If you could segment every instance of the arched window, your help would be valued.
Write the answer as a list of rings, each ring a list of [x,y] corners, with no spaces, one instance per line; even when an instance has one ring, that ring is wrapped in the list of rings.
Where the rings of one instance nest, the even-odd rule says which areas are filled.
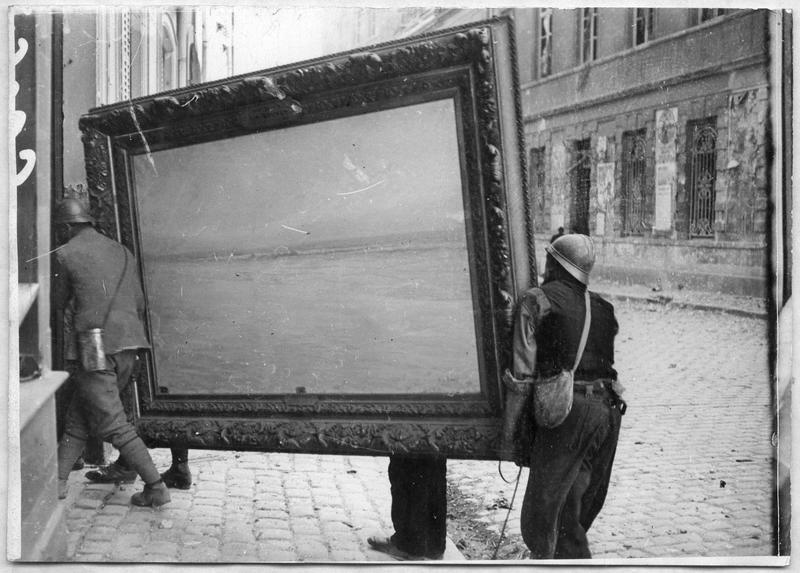
[[[690,237],[714,237],[716,166],[716,149],[717,133],[715,128],[716,118],[712,117],[701,120],[687,122],[687,186],[689,194],[690,207],[689,218],[689,229]]]
[[[647,181],[646,141],[645,143],[646,129],[634,131],[623,132],[622,169],[623,203],[623,232],[627,235],[642,235],[647,228],[646,208],[649,197],[652,193]]]
[[[178,87],[178,51],[177,36],[175,26],[172,15],[168,14],[162,14],[159,28],[158,51],[158,77],[159,91],[174,89]]]

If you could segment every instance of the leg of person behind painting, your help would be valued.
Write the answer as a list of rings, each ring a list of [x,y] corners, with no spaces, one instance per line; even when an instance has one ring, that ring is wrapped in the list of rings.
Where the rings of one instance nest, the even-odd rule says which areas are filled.
[[[371,536],[368,540],[373,548],[403,560],[441,559],[444,553],[446,544],[446,517],[447,509],[446,486],[446,457],[433,455],[414,457],[393,454],[390,458],[389,470],[392,498],[391,516],[395,532],[391,537]]]
[[[171,448],[172,461],[169,469],[161,474],[161,478],[168,487],[178,489],[189,489],[192,483],[192,477],[188,463],[188,448]]]

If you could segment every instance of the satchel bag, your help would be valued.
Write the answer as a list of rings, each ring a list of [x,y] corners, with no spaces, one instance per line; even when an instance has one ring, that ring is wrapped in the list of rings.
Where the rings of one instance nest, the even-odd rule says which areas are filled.
[[[559,373],[552,376],[538,379],[533,383],[533,414],[537,426],[548,429],[556,428],[565,420],[571,409],[573,401],[573,381],[574,373],[579,364],[586,345],[591,318],[591,309],[588,289],[585,293],[585,303],[586,307],[584,327],[574,365],[571,370],[563,370]]]
[[[124,263],[121,275],[119,281],[108,305],[103,322],[102,327],[77,332],[77,339],[82,369],[87,372],[104,371],[109,369],[109,365],[106,358],[103,336],[105,327],[113,304],[119,291],[127,269],[128,261],[128,253],[123,246],[124,258]]]

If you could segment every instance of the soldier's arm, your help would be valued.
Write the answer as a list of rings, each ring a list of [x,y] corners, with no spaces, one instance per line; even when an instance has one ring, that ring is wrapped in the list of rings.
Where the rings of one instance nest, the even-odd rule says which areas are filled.
[[[517,308],[513,330],[513,362],[512,369],[514,377],[520,380],[533,377],[536,370],[537,350],[535,335],[542,319],[549,313],[551,306],[544,292],[539,288],[534,288],[527,291],[523,296]]]

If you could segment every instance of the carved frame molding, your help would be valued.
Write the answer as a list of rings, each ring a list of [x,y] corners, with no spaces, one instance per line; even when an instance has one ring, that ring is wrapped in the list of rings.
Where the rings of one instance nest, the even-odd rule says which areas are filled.
[[[499,32],[513,45],[513,26],[507,17],[490,21],[202,85],[92,110],[81,118],[91,208],[103,232],[131,248],[140,260],[130,155],[354,114],[353,110],[369,111],[454,96],[462,141],[471,267],[479,312],[478,339],[481,368],[481,393],[472,395],[345,395],[193,396],[161,394],[152,375],[150,352],[141,352],[145,366],[136,377],[140,411],[139,432],[152,445],[185,445],[193,448],[252,449],[270,451],[316,451],[334,453],[441,452],[454,457],[484,458],[497,456],[502,397],[500,376],[510,357],[510,334],[516,293],[528,286],[516,279],[512,263],[507,194],[522,193],[515,201],[525,205],[524,222],[528,245],[519,245],[529,266],[525,274],[536,277],[527,189],[516,61],[512,61],[505,80],[513,94],[504,98],[503,113],[513,113],[517,133],[501,134],[498,75],[493,57],[493,42]],[[503,167],[509,160],[518,162],[522,181],[519,189],[509,189]]]

